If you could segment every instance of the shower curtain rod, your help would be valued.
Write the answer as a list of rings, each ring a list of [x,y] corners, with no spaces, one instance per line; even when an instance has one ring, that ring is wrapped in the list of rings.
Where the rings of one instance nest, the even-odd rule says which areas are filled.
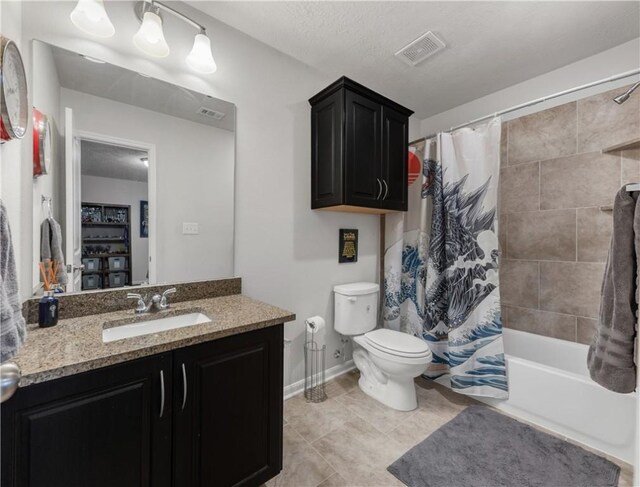
[[[640,69],[636,69],[593,82],[569,89],[524,103],[478,118],[451,128],[444,132],[451,132],[483,121],[492,118],[496,117],[531,106],[553,99],[598,85],[613,82],[625,78],[640,74]],[[432,134],[432,135],[420,138],[410,142],[409,145],[423,141],[434,137],[438,134]]]

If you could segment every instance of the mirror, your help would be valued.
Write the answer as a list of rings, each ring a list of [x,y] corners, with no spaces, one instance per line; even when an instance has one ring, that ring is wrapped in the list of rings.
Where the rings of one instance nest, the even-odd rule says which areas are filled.
[[[235,126],[235,108],[233,104],[92,58],[38,41],[33,41],[34,167],[33,199],[34,217],[34,293],[40,294],[46,286],[64,293],[152,284],[233,277]]]

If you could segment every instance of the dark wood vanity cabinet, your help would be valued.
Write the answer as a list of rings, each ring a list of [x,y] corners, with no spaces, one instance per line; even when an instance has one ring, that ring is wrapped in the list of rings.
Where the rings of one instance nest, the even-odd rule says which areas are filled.
[[[171,355],[159,355],[18,389],[14,396],[1,405],[1,462],[2,466],[1,483],[3,487],[58,487],[169,486],[171,471],[171,405],[169,399],[171,384],[166,380],[171,369]],[[165,405],[160,416],[162,389],[161,372],[165,377],[164,385]]]
[[[283,346],[282,325],[234,336],[174,352],[174,434],[173,441],[174,461],[173,486],[259,486],[279,473],[282,468]]]
[[[374,213],[382,213],[407,210],[408,169],[408,118],[413,112],[359,84],[347,78],[343,77],[310,99],[311,109],[311,130],[312,160],[311,181],[312,209]]]
[[[229,337],[165,353],[18,389],[15,395],[1,406],[1,486],[6,487],[153,487],[258,486],[278,474],[282,467],[282,415],[283,395],[282,364],[283,334],[281,325]]]

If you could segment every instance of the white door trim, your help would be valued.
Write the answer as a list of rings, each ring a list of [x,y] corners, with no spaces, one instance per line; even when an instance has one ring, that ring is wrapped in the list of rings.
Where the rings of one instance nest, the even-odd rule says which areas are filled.
[[[149,167],[148,174],[149,228],[149,283],[154,284],[158,282],[157,277],[157,177],[156,148],[155,144],[128,139],[82,130],[78,130],[76,136],[80,139],[143,150],[147,151]]]

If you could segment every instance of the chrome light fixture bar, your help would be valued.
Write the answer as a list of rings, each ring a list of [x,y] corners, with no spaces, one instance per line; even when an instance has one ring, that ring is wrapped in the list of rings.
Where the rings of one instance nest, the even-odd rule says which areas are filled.
[[[171,7],[156,0],[137,2],[135,8],[138,18],[141,22],[140,28],[134,37],[134,43],[142,52],[155,57],[166,57],[169,53],[169,47],[165,41],[162,26],[161,10],[169,13],[198,29],[198,33],[195,36],[193,46],[185,62],[193,69],[201,73],[208,74],[214,73],[217,69],[211,50],[211,43],[204,26]]]

